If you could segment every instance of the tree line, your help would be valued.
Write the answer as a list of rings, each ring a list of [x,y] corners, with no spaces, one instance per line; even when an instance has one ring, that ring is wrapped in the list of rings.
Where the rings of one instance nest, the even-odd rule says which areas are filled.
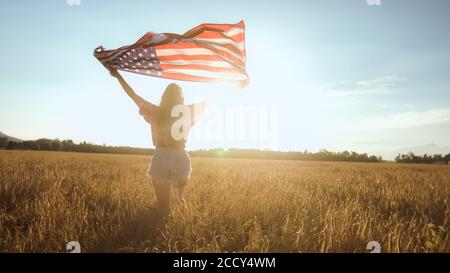
[[[440,154],[429,155],[425,154],[421,156],[415,154],[411,152],[410,153],[404,154],[400,154],[396,156],[395,161],[398,163],[414,163],[435,164],[448,164],[450,161],[450,153],[444,156]]]
[[[207,150],[199,150],[191,151],[190,155],[196,157],[236,158],[251,159],[267,159],[290,160],[330,161],[365,162],[381,162],[384,160],[381,157],[371,156],[365,153],[361,154],[356,152],[334,152],[323,150],[314,153],[306,151],[302,152],[293,152],[265,151],[253,149],[211,149]],[[153,155],[153,149],[128,147],[122,147],[99,145],[91,143],[83,142],[76,144],[72,140],[46,139],[45,138],[31,141],[10,141],[6,138],[0,138],[0,148],[11,150],[26,150],[49,151],[83,152],[86,153],[103,153],[126,154],[149,155]]]
[[[96,144],[86,142],[82,142],[78,144],[74,143],[72,140],[46,139],[45,138],[31,141],[10,141],[6,138],[0,138],[0,147],[9,150],[26,150],[49,151],[83,152],[86,153],[104,153],[125,154],[129,154],[148,155],[152,154],[152,149],[130,147],[120,146],[119,147],[115,146],[98,145]]]
[[[310,152],[306,151],[302,152],[294,151],[283,152],[277,151],[265,151],[253,149],[230,149],[226,150],[222,149],[213,149],[209,150],[199,150],[189,153],[193,156],[206,157],[231,158],[256,159],[267,159],[290,160],[319,161],[334,161],[357,162],[371,162],[375,163],[384,161],[381,156],[369,155],[365,153],[349,152],[350,151],[336,152],[321,150],[318,152]]]
[[[196,150],[190,152],[191,156],[198,157],[232,158],[253,159],[267,159],[317,161],[333,161],[356,162],[383,162],[382,157],[349,151],[337,152],[322,150],[313,153],[308,151],[298,152],[291,151],[287,152],[273,151],[265,151],[253,149],[210,149],[206,150]],[[4,137],[0,137],[0,149],[15,150],[59,151],[73,152],[96,153],[128,154],[145,155],[153,155],[153,149],[122,146],[115,146],[99,145],[87,142],[75,143],[71,140],[48,139],[44,138],[31,141],[14,141]],[[446,155],[437,154],[431,155],[415,155],[413,152],[405,154],[396,155],[395,162],[399,163],[446,164],[450,161],[450,153]]]

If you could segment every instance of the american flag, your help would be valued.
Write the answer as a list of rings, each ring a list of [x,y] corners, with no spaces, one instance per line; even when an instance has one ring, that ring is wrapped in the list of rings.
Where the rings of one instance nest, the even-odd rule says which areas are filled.
[[[202,24],[188,31],[182,35],[170,33],[155,34],[150,32],[146,34],[134,44],[113,50],[105,50],[102,46],[95,48],[94,55],[105,67],[151,76],[177,80],[204,82],[233,82],[243,85],[248,84],[248,76],[246,72],[245,25],[242,21],[236,24]]]

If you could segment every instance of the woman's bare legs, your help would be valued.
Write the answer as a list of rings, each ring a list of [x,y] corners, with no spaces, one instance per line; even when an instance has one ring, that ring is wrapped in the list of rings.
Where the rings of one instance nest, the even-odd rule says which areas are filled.
[[[171,185],[169,181],[159,180],[153,180],[153,183],[158,203],[161,216],[165,218],[169,216],[170,212],[170,204],[171,198],[170,193]]]
[[[174,187],[176,191],[178,199],[182,204],[184,206],[186,206],[186,189],[187,179],[177,181],[174,185]]]
[[[152,179],[156,195],[160,213],[162,217],[166,218],[170,215],[171,207],[171,181],[165,180],[160,180]],[[173,183],[178,199],[182,205],[186,207],[186,189],[187,179],[182,179],[184,180],[179,180]]]

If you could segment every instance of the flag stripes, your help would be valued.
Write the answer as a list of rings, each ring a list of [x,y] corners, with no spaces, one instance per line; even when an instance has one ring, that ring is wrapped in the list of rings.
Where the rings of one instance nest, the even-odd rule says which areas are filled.
[[[237,24],[202,24],[181,35],[170,33],[148,33],[132,45],[126,46],[113,50],[106,50],[102,47],[95,48],[94,55],[105,67],[141,74],[177,80],[205,82],[235,82],[244,85],[248,83],[248,76],[246,72],[245,29],[244,21]]]

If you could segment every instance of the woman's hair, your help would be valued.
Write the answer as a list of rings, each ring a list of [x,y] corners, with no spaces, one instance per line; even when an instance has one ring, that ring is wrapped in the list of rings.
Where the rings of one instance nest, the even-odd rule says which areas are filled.
[[[176,118],[172,118],[171,115],[172,108],[177,105],[184,104],[184,98],[182,90],[180,86],[174,83],[170,83],[166,88],[162,96],[160,104],[160,111],[158,117],[157,122],[159,126],[171,126],[173,122],[174,122]]]

